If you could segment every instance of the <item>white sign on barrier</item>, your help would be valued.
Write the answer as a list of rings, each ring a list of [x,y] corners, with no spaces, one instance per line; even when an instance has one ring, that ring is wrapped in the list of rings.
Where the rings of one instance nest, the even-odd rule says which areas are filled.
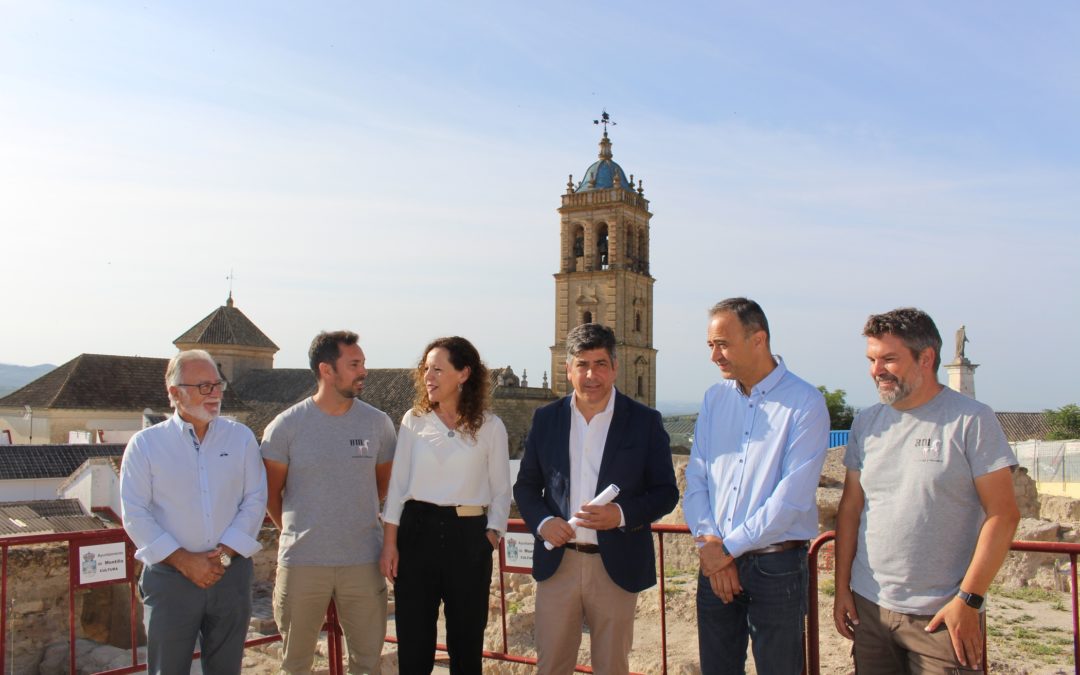
[[[125,542],[117,542],[79,547],[79,585],[126,579],[127,572],[125,552]]]
[[[526,533],[518,533],[512,532],[504,535],[503,541],[505,566],[511,568],[518,568],[513,571],[528,572],[532,570],[533,562],[533,548],[536,540],[533,535]]]

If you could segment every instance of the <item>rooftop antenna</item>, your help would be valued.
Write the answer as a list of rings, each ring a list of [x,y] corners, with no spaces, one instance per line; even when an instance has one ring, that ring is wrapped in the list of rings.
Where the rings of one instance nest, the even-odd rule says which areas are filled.
[[[232,307],[233,305],[232,293],[233,289],[233,283],[236,277],[233,269],[230,269],[229,273],[226,277],[229,283],[229,291],[228,295],[227,306]]]
[[[594,119],[593,121],[594,125],[603,125],[604,129],[603,137],[607,137],[607,129],[608,125],[614,126],[618,124],[615,121],[611,120],[610,115],[606,111],[606,109],[603,109],[600,119]]]

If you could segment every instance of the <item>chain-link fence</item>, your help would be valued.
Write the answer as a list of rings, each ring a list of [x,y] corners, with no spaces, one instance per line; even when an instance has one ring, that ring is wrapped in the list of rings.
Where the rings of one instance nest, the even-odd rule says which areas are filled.
[[[1011,444],[1021,467],[1027,468],[1030,477],[1036,482],[1039,493],[1064,495],[1080,498],[1080,440],[1056,441],[1040,441],[1034,440]]]

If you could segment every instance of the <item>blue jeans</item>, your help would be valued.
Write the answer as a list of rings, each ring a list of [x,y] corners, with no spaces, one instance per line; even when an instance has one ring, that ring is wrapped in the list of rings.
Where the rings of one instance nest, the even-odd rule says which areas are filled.
[[[707,578],[699,573],[697,600],[699,651],[702,675],[740,675],[744,674],[748,639],[751,639],[757,672],[772,675],[799,675],[803,665],[803,642],[804,620],[807,609],[807,548],[799,547],[788,551],[759,555],[746,554],[736,560],[742,592],[729,604],[725,604],[714,593]]]

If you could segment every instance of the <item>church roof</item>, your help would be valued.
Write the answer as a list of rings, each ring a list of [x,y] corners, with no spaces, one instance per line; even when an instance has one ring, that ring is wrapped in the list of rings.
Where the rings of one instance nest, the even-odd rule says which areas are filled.
[[[228,345],[271,349],[276,351],[280,348],[236,307],[230,294],[226,304],[216,309],[175,340],[174,345],[193,344],[209,346],[214,345]]]
[[[611,188],[616,186],[633,192],[634,187],[619,164],[613,161],[610,140],[605,132],[600,142],[600,148],[599,159],[587,169],[584,177],[574,191],[578,193]]]
[[[0,407],[20,407],[29,405],[33,408],[54,409],[80,409],[126,411],[142,411],[148,408],[158,412],[171,410],[165,385],[165,372],[170,359],[142,357],[90,354],[82,354],[12,393],[0,399]],[[243,411],[248,408],[237,398],[226,393],[222,407],[225,412]]]
[[[229,389],[245,401],[252,412],[247,419],[247,424],[259,438],[269,423],[279,414],[293,405],[314,394],[317,388],[314,375],[310,369],[262,369],[245,372]],[[397,428],[405,413],[412,405],[415,393],[412,368],[386,368],[382,369],[369,369],[360,399],[386,413]]]
[[[414,368],[385,368],[369,370],[360,399],[381,410],[389,416],[397,429],[406,412],[412,407],[416,392],[414,384]]]

